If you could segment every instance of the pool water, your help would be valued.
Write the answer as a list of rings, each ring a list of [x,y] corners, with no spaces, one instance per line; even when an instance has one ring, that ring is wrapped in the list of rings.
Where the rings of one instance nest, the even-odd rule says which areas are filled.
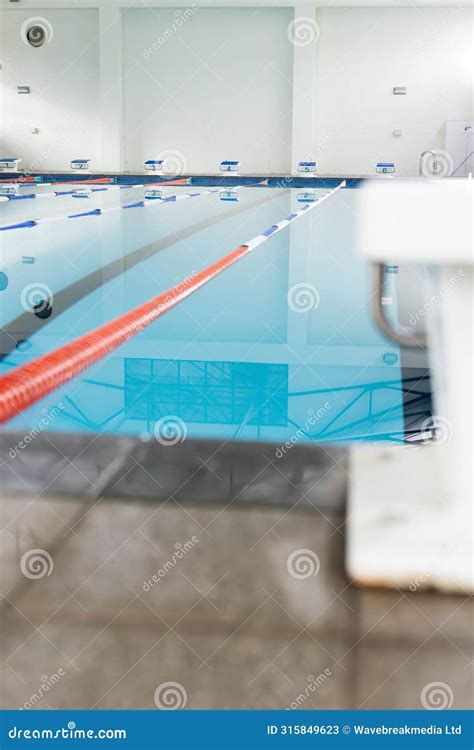
[[[383,338],[372,322],[369,306],[369,268],[353,251],[358,191],[342,189],[236,263],[118,349],[4,425],[3,430],[80,432],[137,435],[165,442],[192,439],[254,440],[281,444],[283,452],[298,442],[347,442],[355,440],[403,441],[414,432],[413,424],[430,416],[430,400],[426,374],[407,372],[399,348]],[[1,348],[0,375],[68,342],[182,282],[306,204],[301,200],[304,190],[247,186],[223,192],[222,188],[163,187],[163,197],[198,192],[192,199],[164,202],[157,200],[123,210],[123,206],[143,202],[144,188],[96,192],[81,198],[71,196],[0,202],[0,227],[43,218],[37,225],[0,232],[0,292]],[[21,187],[20,193],[74,189],[77,185]],[[396,317],[396,284],[387,274],[389,304]],[[66,217],[97,208],[105,213],[71,219]]]

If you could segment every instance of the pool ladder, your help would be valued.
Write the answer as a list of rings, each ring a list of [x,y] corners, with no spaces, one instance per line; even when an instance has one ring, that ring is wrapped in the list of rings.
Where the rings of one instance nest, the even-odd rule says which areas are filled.
[[[425,335],[419,335],[406,333],[401,330],[395,330],[391,322],[387,317],[385,313],[383,302],[385,283],[386,264],[382,262],[372,263],[372,292],[371,296],[372,304],[372,312],[374,320],[381,333],[393,342],[401,347],[420,348],[426,349],[427,341]]]
[[[382,334],[393,342],[401,347],[420,348],[426,348],[427,343],[425,335],[408,334],[402,330],[395,330],[391,322],[386,316],[383,304],[383,300],[385,284],[385,272],[386,264],[380,262],[372,264],[372,293],[371,298],[373,319]],[[425,150],[420,154],[419,171],[420,176],[423,175],[423,160],[426,155],[431,154],[436,161],[437,153],[433,150]]]

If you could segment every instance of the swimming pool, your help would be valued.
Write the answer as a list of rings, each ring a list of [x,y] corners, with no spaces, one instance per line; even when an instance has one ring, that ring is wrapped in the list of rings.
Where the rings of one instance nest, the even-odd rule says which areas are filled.
[[[1,350],[0,375],[6,374],[114,319],[168,289],[178,288],[232,251],[266,232],[263,243],[114,351],[7,422],[2,431],[134,436],[168,445],[189,440],[249,441],[275,445],[284,454],[298,444],[342,443],[371,440],[398,442],[413,438],[430,414],[429,377],[425,366],[410,367],[399,348],[385,339],[373,324],[369,307],[368,267],[353,251],[354,226],[357,219],[357,189],[339,189],[318,205],[312,205],[340,183],[340,179],[317,187],[288,187],[289,182],[277,182],[273,187],[233,178],[218,181],[195,179],[186,184],[155,186],[162,194],[151,199],[151,185],[95,185],[82,183],[22,184],[15,198],[0,202],[1,281],[0,288]],[[385,305],[397,317],[397,267],[388,267]],[[269,230],[287,217],[297,217],[274,236]]]

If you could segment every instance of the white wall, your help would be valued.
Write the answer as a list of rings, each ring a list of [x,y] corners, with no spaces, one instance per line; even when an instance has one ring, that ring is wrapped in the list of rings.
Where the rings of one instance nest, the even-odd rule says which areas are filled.
[[[41,170],[67,169],[71,158],[92,157],[94,169],[142,171],[143,160],[167,151],[178,152],[174,163],[192,173],[213,172],[222,158],[241,158],[242,172],[287,173],[298,159],[313,153],[325,174],[372,174],[376,160],[396,161],[398,174],[417,174],[420,151],[444,147],[444,123],[448,120],[472,120],[471,62],[473,9],[468,7],[318,8],[306,2],[295,13],[317,21],[319,31],[310,47],[290,44],[287,31],[296,10],[289,8],[199,8],[189,5],[191,12],[183,22],[184,8],[125,8],[121,13],[109,3],[99,9],[27,10],[20,8],[1,10],[1,111],[3,122],[0,150],[7,155],[21,155],[26,169],[35,161]],[[52,43],[35,50],[20,40],[21,22],[32,15],[44,15],[55,28]],[[392,96],[393,85],[407,85],[408,96]],[[31,85],[32,93],[26,96],[16,94],[16,85]],[[392,135],[393,129],[403,130],[400,139]],[[39,127],[39,135],[29,134],[30,127]]]
[[[71,10],[40,11],[7,10],[1,12],[0,37],[1,124],[0,137],[2,155],[22,156],[21,168],[34,171],[60,170],[68,167],[71,158],[98,158],[98,117],[99,71],[98,12],[94,10]],[[53,36],[50,43],[38,48],[29,47],[20,39],[20,31],[23,21],[33,16],[41,16],[49,20],[53,28]],[[19,84],[32,87],[30,95],[18,95],[16,89]],[[39,128],[37,134],[30,134],[31,127]]]
[[[196,9],[176,27],[180,11],[169,9],[127,10],[123,17],[124,53],[125,169],[141,170],[145,158],[154,158],[165,150],[178,150],[177,162],[185,162],[187,172],[198,173],[217,170],[221,159],[241,158],[246,172],[287,172],[290,168],[292,95],[292,47],[287,37],[287,27],[292,17],[291,9]]]
[[[473,50],[472,27],[473,10],[466,7],[434,8],[362,8],[318,9],[316,17],[320,32],[317,54],[317,69],[315,85],[315,143],[320,144],[318,159],[323,173],[372,174],[376,161],[395,161],[398,174],[418,174],[420,153],[427,149],[444,148],[444,125],[447,120],[472,119],[472,60]],[[393,96],[392,87],[407,86],[407,96]],[[402,129],[402,137],[392,136],[393,129]]]

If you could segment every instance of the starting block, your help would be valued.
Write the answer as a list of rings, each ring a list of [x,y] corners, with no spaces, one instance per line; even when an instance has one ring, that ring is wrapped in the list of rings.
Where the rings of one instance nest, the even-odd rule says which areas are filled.
[[[158,189],[151,188],[149,189],[145,189],[144,192],[144,198],[149,200],[152,199],[158,200],[162,199],[163,195],[162,190]]]
[[[70,163],[71,169],[76,172],[81,171],[89,171],[91,159],[73,159]]]
[[[297,196],[297,201],[299,202],[310,203],[314,203],[317,199],[318,197],[314,191],[303,191],[305,192],[298,193]]]
[[[18,172],[18,165],[22,158],[10,157],[0,157],[0,171],[14,172]]]
[[[232,173],[237,176],[238,169],[240,165],[240,161],[236,160],[225,160],[220,162],[220,171],[223,173]]]
[[[301,161],[298,163],[297,170],[299,173],[310,174],[314,174],[317,169],[317,161]]]
[[[89,188],[82,188],[73,192],[72,195],[73,198],[88,198],[92,195],[92,190]]]
[[[13,183],[11,184],[6,184],[0,185],[0,196],[7,196],[18,195],[20,192],[20,185]]]
[[[149,159],[144,162],[144,168],[146,171],[161,172],[163,169],[164,160],[160,159]]]
[[[383,162],[379,162],[378,164],[377,162],[375,169],[376,173],[381,174],[390,174],[395,173],[395,163]]]
[[[219,194],[219,198],[221,201],[234,202],[239,201],[240,199],[238,192],[235,190],[222,190]]]

